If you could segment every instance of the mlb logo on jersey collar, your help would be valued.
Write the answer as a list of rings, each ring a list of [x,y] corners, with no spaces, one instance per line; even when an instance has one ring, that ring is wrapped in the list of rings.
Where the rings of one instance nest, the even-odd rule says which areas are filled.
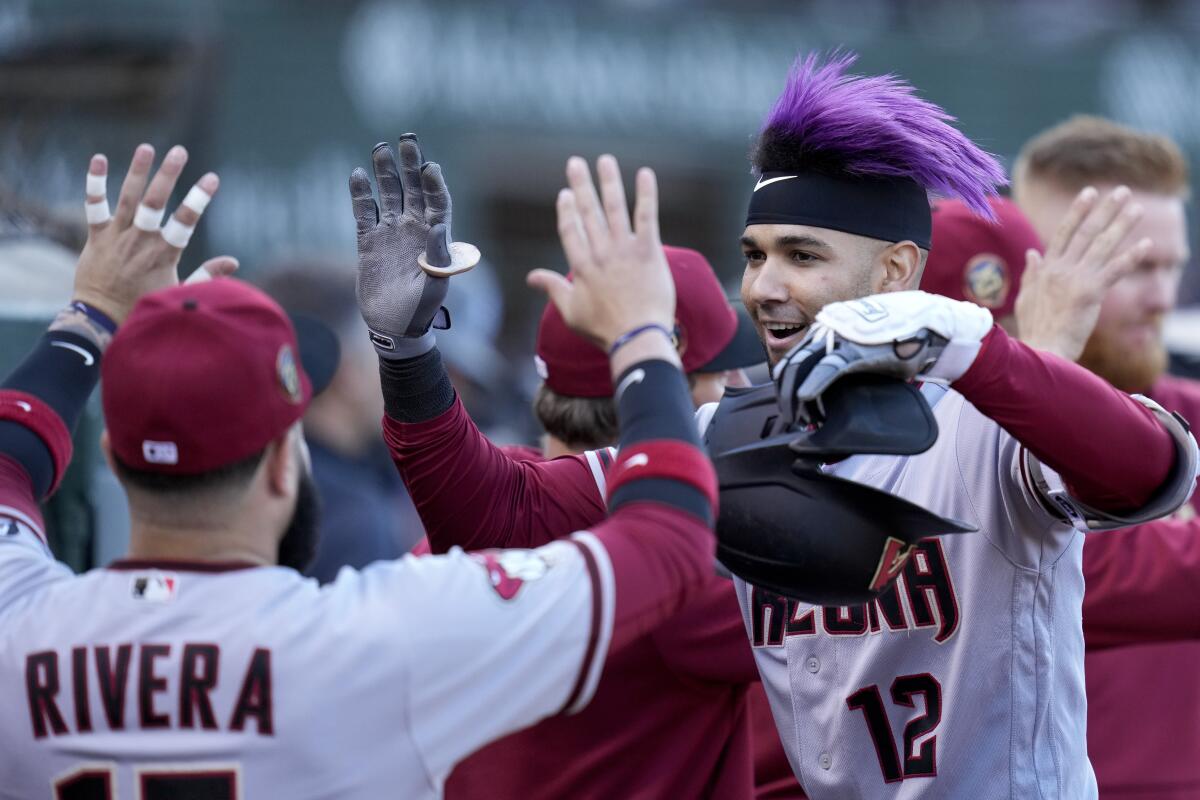
[[[177,575],[170,573],[150,572],[152,573],[136,573],[131,576],[131,595],[133,599],[153,603],[168,603],[175,598],[178,585],[178,579]]]

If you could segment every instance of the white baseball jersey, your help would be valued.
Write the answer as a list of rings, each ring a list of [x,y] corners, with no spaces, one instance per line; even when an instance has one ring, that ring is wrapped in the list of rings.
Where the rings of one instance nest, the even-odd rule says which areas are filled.
[[[454,763],[489,741],[555,713],[581,708],[593,692],[606,652],[614,614],[611,566],[603,546],[587,532],[537,549],[413,558],[343,572],[325,588],[287,568],[127,562],[77,576],[51,558],[29,519],[0,507],[0,798],[7,800],[148,800],[276,798],[434,798]]]
[[[1081,606],[1084,589],[1081,563],[1083,535],[1045,510],[1022,474],[1022,445],[955,392],[927,384],[923,392],[933,407],[941,434],[932,449],[916,457],[856,456],[825,468],[830,472],[900,496],[937,513],[977,525],[979,532],[930,538],[917,547],[892,588],[868,605],[824,608],[782,598],[736,580],[736,588],[758,664],[790,763],[811,798],[1087,798],[1096,796],[1096,782],[1086,754]],[[698,413],[703,426],[710,420],[714,405]]]

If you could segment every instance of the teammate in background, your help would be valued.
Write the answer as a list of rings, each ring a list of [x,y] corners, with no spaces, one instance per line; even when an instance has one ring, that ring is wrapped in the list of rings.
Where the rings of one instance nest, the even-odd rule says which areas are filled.
[[[311,455],[314,481],[321,506],[321,523],[316,556],[304,573],[324,583],[332,581],[343,566],[362,568],[376,561],[394,559],[408,553],[423,534],[421,523],[377,433],[383,405],[374,350],[363,335],[355,294],[354,268],[341,263],[284,263],[269,271],[261,287],[301,326],[319,322],[335,334],[340,356],[335,363],[317,365],[329,374],[328,386],[312,401],[304,417],[304,433]],[[305,365],[312,379],[316,379],[305,355]]]
[[[109,218],[103,157],[94,157],[88,177],[90,234],[76,273],[74,300],[21,366],[0,384],[0,687],[0,798],[52,798],[436,797],[453,763],[482,744],[551,714],[575,712],[590,700],[605,658],[675,612],[712,568],[711,522],[716,480],[696,438],[686,386],[672,343],[657,330],[673,318],[674,293],[658,240],[654,175],[639,176],[637,227],[631,231],[624,202],[610,209],[611,238],[564,237],[577,284],[557,297],[568,323],[609,349],[614,375],[635,375],[618,394],[622,453],[612,484],[610,518],[543,549],[400,560],[343,572],[325,588],[295,572],[312,555],[311,475],[299,422],[312,394],[309,379],[296,361],[297,339],[283,311],[260,291],[232,278],[150,292],[173,284],[180,253],[218,183],[207,174],[160,231],[161,214],[186,156],[173,149],[147,189],[153,150],[144,145],[136,152],[115,213]],[[101,374],[108,427],[103,446],[129,496],[132,522],[130,558],[80,576],[54,561],[45,545],[37,501],[51,493],[70,459],[69,429]],[[408,387],[387,383],[383,392],[389,404]],[[404,326],[394,307],[375,318]],[[563,229],[579,223],[564,207]]]
[[[768,710],[765,728],[748,728],[748,694],[763,693],[731,583],[713,572],[692,601],[669,621],[613,655],[597,688],[596,700],[578,715],[551,719],[492,744],[458,764],[445,785],[448,800],[475,798],[576,798],[629,796],[640,792],[648,796],[746,798],[753,796],[752,764],[764,758],[783,762],[785,775],[797,790]],[[537,369],[543,379],[533,409],[545,432],[542,452],[507,447],[502,450],[513,459],[538,461],[593,450],[591,466],[601,473],[616,456],[616,412],[607,355],[593,343],[570,330],[554,303],[546,303],[535,345]],[[710,264],[695,250],[664,247],[676,290],[675,339],[696,406],[720,397],[727,382],[743,385],[741,369],[764,360],[763,348],[750,328],[748,341],[740,327],[749,320],[733,311]],[[414,144],[401,143],[402,158],[415,156]],[[442,553],[455,543],[445,537],[435,544]]]
[[[572,333],[552,303],[547,304],[541,317],[535,347],[535,363],[541,382],[534,399],[533,412],[546,435],[541,452],[546,459],[611,446],[616,442],[615,412],[611,402],[613,389],[603,353],[585,339]],[[700,252],[685,248],[666,246],[665,250],[677,291],[677,318],[674,332],[695,406],[720,399],[727,385],[748,386],[744,369],[764,361],[766,356],[748,318],[731,307],[711,266]]]
[[[850,56],[825,63],[812,56],[798,63],[759,140],[754,160],[757,176],[743,240],[747,260],[742,296],[775,365],[781,400],[803,424],[827,385],[852,369],[923,378],[942,434],[930,451],[915,457],[858,456],[827,466],[828,472],[888,491],[979,528],[978,534],[928,539],[893,565],[900,578],[879,599],[863,606],[819,609],[735,583],[761,674],[793,769],[811,797],[1094,797],[1095,784],[1079,729],[1084,725],[1081,542],[1077,527],[1103,527],[1169,513],[1191,493],[1196,445],[1170,416],[1125,396],[1081,368],[1016,343],[979,307],[915,291],[930,243],[928,193],[962,197],[977,213],[987,213],[986,197],[1003,176],[998,164],[945,123],[946,115],[897,79],[846,76]],[[585,458],[513,464],[481,437],[451,396],[439,402],[390,407],[384,433],[432,539],[469,529],[473,547],[546,536],[592,518],[599,489]],[[1113,249],[1134,220],[1112,196],[1089,214],[1081,200],[1060,230],[1069,248],[1053,257],[1102,269],[1140,257],[1140,251]],[[589,235],[604,236],[602,208],[582,159],[568,163],[569,207],[580,206]],[[422,384],[445,380],[431,340],[393,367]],[[400,259],[416,242],[383,253],[375,241],[360,239],[360,270]],[[599,171],[605,206],[622,196],[615,160],[603,158]],[[537,273],[553,295],[571,286],[561,275]],[[1105,459],[1112,452],[1138,452],[1138,461]],[[441,491],[450,475],[463,494]],[[820,362],[802,383],[800,366]]]
[[[1152,243],[1131,270],[1118,275],[1076,274],[1042,267],[1025,276],[1017,311],[1023,340],[1078,362],[1124,391],[1143,393],[1195,424],[1200,418],[1200,383],[1167,375],[1161,320],[1175,306],[1180,278],[1189,258],[1185,203],[1188,198],[1188,166],[1179,148],[1168,139],[1094,117],[1079,116],[1047,130],[1030,141],[1019,154],[1014,177],[1015,199],[1047,242],[1069,209],[1072,195],[1089,185],[1102,193],[1120,185],[1142,212],[1124,244],[1146,238]],[[1082,609],[1087,647],[1088,751],[1095,767],[1102,798],[1192,798],[1200,794],[1200,717],[1200,641],[1197,637],[1196,585],[1200,569],[1200,525],[1192,505],[1186,505],[1172,518],[1088,538],[1082,553],[1087,587]],[[1105,456],[1137,459],[1138,451],[1111,450]]]
[[[1028,252],[1042,249],[1041,239],[1020,209],[1009,199],[997,196],[987,199],[995,220],[983,219],[959,199],[937,200],[932,209],[932,245],[921,279],[921,289],[956,300],[969,301],[988,309],[997,323],[1013,336],[1018,335],[1015,309]]]

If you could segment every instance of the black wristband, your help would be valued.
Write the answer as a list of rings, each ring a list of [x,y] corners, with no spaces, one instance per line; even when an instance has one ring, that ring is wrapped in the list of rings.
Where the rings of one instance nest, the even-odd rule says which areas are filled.
[[[435,418],[450,408],[455,400],[455,392],[441,359],[439,351],[435,348],[415,358],[400,360],[380,358],[380,377],[387,416],[394,420],[407,423],[420,422]]]
[[[694,418],[695,411],[686,379],[678,367],[669,362],[661,360],[646,360],[634,365],[625,371],[617,381],[617,404],[620,427],[620,445],[625,446],[641,441],[656,439],[677,439],[699,447],[699,437]]]

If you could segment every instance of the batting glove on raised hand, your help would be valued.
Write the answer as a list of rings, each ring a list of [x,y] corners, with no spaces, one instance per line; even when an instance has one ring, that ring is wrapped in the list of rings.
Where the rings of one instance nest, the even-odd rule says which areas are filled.
[[[450,243],[451,201],[439,164],[423,161],[416,134],[403,134],[399,141],[400,168],[388,143],[380,143],[371,154],[380,204],[376,205],[367,171],[357,167],[351,174],[349,184],[357,232],[358,267],[357,296],[360,310],[378,354],[386,358],[397,359],[417,357],[432,349],[435,343],[431,327],[445,299],[449,279],[428,274],[418,263],[418,257],[427,250],[432,261],[442,254],[447,260]]]
[[[990,311],[977,305],[918,291],[879,294],[851,301],[831,303],[820,310],[807,336],[775,367],[774,373],[781,409],[788,419],[807,425],[825,419],[820,397],[837,379],[852,373],[867,372],[905,379],[920,378],[950,383],[962,376],[973,362],[993,322]]]

